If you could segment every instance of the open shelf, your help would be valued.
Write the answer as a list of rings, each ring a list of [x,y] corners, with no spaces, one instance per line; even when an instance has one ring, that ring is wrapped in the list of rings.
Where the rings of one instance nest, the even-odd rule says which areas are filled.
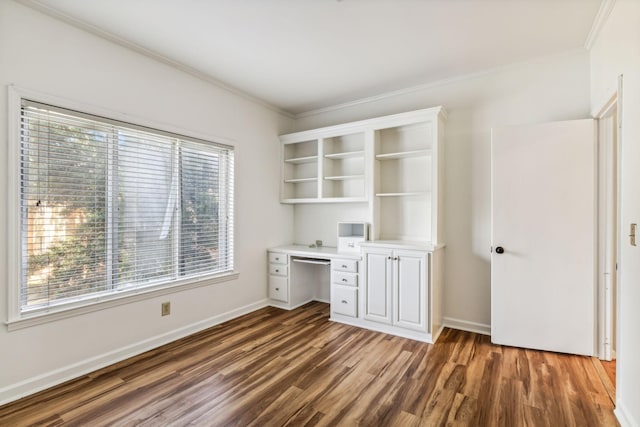
[[[376,193],[377,198],[378,197],[406,197],[425,196],[431,193],[427,192],[396,192],[394,193]]]
[[[305,227],[314,227],[318,217],[331,222],[344,220],[341,216],[355,214],[355,219],[371,223],[371,240],[385,240],[440,243],[443,237],[442,215],[443,197],[443,126],[446,114],[441,107],[420,110],[298,132],[280,136],[282,155],[281,202],[306,204],[343,203],[355,205],[321,211],[314,208],[301,208],[299,213],[316,210],[312,220],[305,220]]]
[[[343,152],[339,153],[325,154],[324,158],[333,159],[340,159],[357,158],[359,157],[364,158],[364,149],[359,151]]]
[[[287,179],[283,182],[288,183],[299,183],[308,182],[317,181],[318,178],[316,177],[312,177],[308,178],[299,178]]]
[[[360,179],[364,179],[364,175],[360,175],[353,175],[333,176],[327,176],[323,178],[326,180],[341,180]]]
[[[389,153],[376,154],[376,159],[381,160],[392,160],[409,158],[430,156],[432,154],[432,150],[428,149],[423,149],[419,150],[415,150]]]
[[[288,163],[298,164],[309,163],[317,162],[319,156],[315,155],[313,156],[308,156],[295,158],[285,159],[284,161]]]

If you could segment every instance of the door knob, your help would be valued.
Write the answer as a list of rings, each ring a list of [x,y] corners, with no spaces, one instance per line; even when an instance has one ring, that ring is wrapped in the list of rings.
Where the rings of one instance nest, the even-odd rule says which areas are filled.
[[[497,254],[503,254],[504,252],[504,248],[500,246],[497,246],[495,250]]]

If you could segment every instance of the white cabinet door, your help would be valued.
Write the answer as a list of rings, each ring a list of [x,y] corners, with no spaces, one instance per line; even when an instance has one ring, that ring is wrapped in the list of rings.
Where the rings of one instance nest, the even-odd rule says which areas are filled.
[[[492,296],[492,342],[499,344],[560,352],[590,355],[594,354],[595,320],[595,205],[595,153],[593,120],[578,120],[531,126],[521,126],[494,130],[492,134],[492,238],[493,252],[491,256]]]
[[[364,319],[371,320],[391,324],[392,320],[391,309],[392,285],[393,281],[392,272],[393,271],[391,257],[393,251],[382,249],[371,249],[364,252],[365,266],[364,295]]]
[[[393,258],[396,269],[394,276],[395,281],[393,298],[394,302],[394,324],[407,328],[426,331],[427,325],[426,319],[427,309],[427,253],[416,251],[395,251]]]

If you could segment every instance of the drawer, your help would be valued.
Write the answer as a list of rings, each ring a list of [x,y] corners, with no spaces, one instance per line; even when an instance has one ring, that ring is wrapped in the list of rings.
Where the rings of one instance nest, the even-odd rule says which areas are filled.
[[[288,267],[287,265],[277,264],[269,264],[269,275],[287,276],[288,272]]]
[[[364,237],[338,237],[338,252],[342,252],[359,253],[360,251],[360,243],[364,241]]]
[[[348,273],[336,271],[332,271],[332,283],[337,284],[352,286],[358,286],[358,275],[355,273]]]
[[[351,259],[333,259],[332,262],[332,270],[337,271],[350,272],[357,273],[358,269],[358,261]]]
[[[280,301],[284,302],[288,302],[288,293],[287,278],[280,276],[269,276],[268,297],[271,299]]]
[[[331,290],[331,311],[334,313],[353,317],[357,317],[357,289],[352,287],[347,287],[339,285],[332,285]]]
[[[287,264],[287,255],[282,253],[269,252],[269,263],[276,264]]]

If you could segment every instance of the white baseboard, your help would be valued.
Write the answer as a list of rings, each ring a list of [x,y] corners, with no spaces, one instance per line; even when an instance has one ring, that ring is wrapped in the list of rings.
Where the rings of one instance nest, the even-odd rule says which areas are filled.
[[[453,329],[465,331],[472,332],[484,335],[491,335],[491,326],[487,324],[483,324],[464,320],[447,317],[443,319],[444,326]]]
[[[619,422],[622,427],[640,427],[640,423],[639,423],[633,418],[624,402],[618,398],[616,401],[616,408],[614,409],[614,413]]]
[[[265,299],[209,318],[144,340],[109,352],[101,355],[84,360],[8,386],[0,389],[0,405],[5,404],[89,373],[118,362],[203,330],[216,325],[268,306],[268,300]]]

